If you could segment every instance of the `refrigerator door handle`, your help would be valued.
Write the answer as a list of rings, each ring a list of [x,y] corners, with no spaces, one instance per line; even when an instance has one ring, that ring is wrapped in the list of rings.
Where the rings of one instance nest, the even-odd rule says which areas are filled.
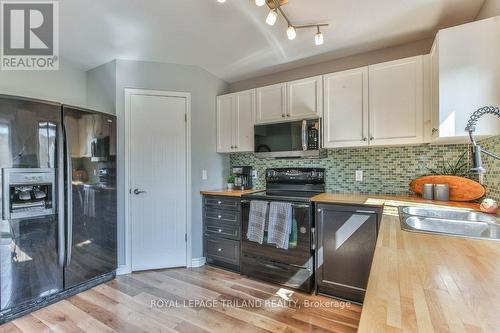
[[[66,157],[66,173],[67,177],[66,196],[66,211],[67,215],[66,238],[66,266],[70,266],[69,265],[71,261],[72,251],[72,234],[73,218],[73,214],[72,203],[73,205],[72,196],[72,170],[71,151],[71,147],[70,138],[67,131],[67,126],[64,126],[64,130]]]
[[[64,176],[65,171],[64,166],[64,134],[63,125],[60,126],[58,126],[58,131],[57,135],[58,139],[57,148],[57,154],[58,158],[57,165],[57,203],[58,225],[58,265],[63,268],[65,261],[65,193],[64,185],[65,187]]]

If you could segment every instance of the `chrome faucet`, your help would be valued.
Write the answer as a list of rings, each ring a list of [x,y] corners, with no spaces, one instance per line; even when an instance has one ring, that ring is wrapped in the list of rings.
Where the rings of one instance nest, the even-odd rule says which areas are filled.
[[[491,106],[487,106],[479,109],[472,114],[469,120],[465,129],[469,133],[469,137],[471,141],[472,145],[471,150],[472,148],[473,167],[470,172],[478,173],[481,177],[486,171],[486,169],[482,167],[482,163],[481,152],[500,161],[500,156],[497,155],[482,148],[475,140],[473,134],[475,131],[477,122],[483,115],[488,114],[492,114],[498,116],[500,119],[500,108]]]

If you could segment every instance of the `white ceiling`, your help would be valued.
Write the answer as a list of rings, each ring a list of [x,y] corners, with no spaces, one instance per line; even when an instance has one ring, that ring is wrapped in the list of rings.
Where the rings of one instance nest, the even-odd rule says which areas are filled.
[[[223,4],[209,0],[60,0],[60,55],[87,70],[117,58],[197,65],[227,81],[232,82],[274,72],[279,64],[280,70],[311,62],[339,57],[432,37],[439,28],[473,21],[485,0],[291,0],[283,8],[294,24],[329,23],[329,27],[323,29],[325,44],[319,47],[314,45],[314,30],[299,30],[296,40],[289,41],[285,35],[286,24],[282,18],[272,27],[265,24],[266,8],[255,6],[252,0],[228,0]]]

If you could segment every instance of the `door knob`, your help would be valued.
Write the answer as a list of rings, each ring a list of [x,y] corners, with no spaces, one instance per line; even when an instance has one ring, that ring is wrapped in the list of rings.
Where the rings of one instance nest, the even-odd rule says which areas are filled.
[[[136,195],[143,194],[141,193],[146,193],[146,192],[145,190],[141,190],[137,188],[135,189],[134,189],[133,193]]]

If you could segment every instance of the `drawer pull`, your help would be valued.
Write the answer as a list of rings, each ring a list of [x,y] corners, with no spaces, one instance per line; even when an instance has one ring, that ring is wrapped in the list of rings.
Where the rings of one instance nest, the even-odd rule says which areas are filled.
[[[218,232],[221,233],[222,231],[222,229],[218,229]]]
[[[222,248],[218,248],[218,252],[222,252]]]

